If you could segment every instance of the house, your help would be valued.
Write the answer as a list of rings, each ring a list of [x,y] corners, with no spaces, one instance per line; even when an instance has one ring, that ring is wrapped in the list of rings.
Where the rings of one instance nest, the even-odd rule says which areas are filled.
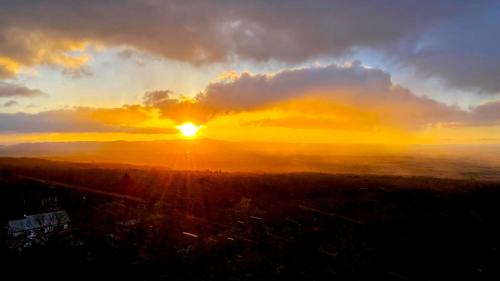
[[[7,223],[7,231],[9,238],[11,247],[20,249],[29,247],[35,244],[44,244],[48,239],[52,235],[69,231],[70,223],[70,219],[66,211],[60,210],[61,211],[50,212],[31,215],[26,216],[22,219],[12,220]]]

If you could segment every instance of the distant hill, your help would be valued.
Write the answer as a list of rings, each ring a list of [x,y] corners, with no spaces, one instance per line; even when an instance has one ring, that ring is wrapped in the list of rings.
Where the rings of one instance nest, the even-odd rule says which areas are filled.
[[[27,143],[5,146],[0,146],[0,157],[21,157],[40,158],[79,162],[108,163],[159,166],[181,170],[211,170],[273,172],[290,172],[307,171],[337,173],[413,175],[494,180],[500,179],[500,161],[496,155],[500,155],[500,145],[480,146],[462,146],[458,145],[442,146],[416,146],[354,145],[305,144],[260,142],[230,142],[207,139],[190,140],[145,141],[139,142],[116,141],[110,142],[65,142]]]

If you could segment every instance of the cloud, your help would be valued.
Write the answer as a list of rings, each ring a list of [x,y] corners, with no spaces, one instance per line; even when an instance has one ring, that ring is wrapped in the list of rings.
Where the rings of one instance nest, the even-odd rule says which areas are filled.
[[[316,67],[287,70],[272,75],[243,73],[239,76],[226,81],[222,81],[209,84],[203,93],[198,96],[196,100],[198,104],[214,109],[220,114],[274,107],[290,109],[308,114],[325,114],[338,115],[340,111],[344,114],[350,114],[349,121],[364,112],[373,112],[372,117],[387,124],[415,128],[438,122],[450,122],[463,119],[466,112],[454,107],[423,97],[418,97],[409,90],[392,83],[390,74],[378,69],[366,68],[358,62],[345,66],[332,65],[324,67]],[[286,103],[295,100],[307,100],[298,102],[293,107]]]
[[[300,129],[322,129],[331,130],[354,131],[372,131],[376,129],[378,124],[372,120],[358,116],[356,116],[356,120],[348,120],[325,116],[320,117],[316,116],[311,117],[293,114],[287,117],[269,118],[245,121],[243,120],[239,123],[241,126],[264,127],[274,127]],[[357,121],[359,122],[352,122]]]
[[[243,112],[273,109],[290,113],[285,117],[269,118],[254,120],[243,120],[240,124],[244,126],[298,127],[309,128],[339,129],[346,130],[350,126],[357,129],[370,130],[382,125],[411,130],[416,130],[431,126],[472,126],[477,125],[488,126],[500,123],[500,102],[491,102],[465,110],[436,101],[427,97],[418,96],[409,90],[392,82],[390,74],[379,69],[367,68],[358,62],[343,66],[334,65],[286,70],[271,75],[267,74],[233,73],[225,79],[208,84],[204,91],[195,98],[190,100],[176,99],[170,90],[147,92],[144,97],[144,105],[159,109],[163,118],[168,118],[177,122],[194,121],[204,123],[218,116]]]
[[[6,58],[0,58],[0,75],[7,76],[17,72],[19,67],[43,64],[60,66],[66,68],[79,68],[87,62],[88,56],[84,54],[75,55],[74,51],[82,50],[89,44],[112,47],[123,46],[161,57],[183,61],[194,64],[220,62],[236,59],[259,61],[277,61],[293,64],[320,57],[338,57],[350,53],[354,48],[363,47],[379,51],[392,58],[416,68],[418,73],[424,76],[437,75],[455,88],[477,88],[487,92],[499,92],[498,78],[500,55],[499,40],[495,33],[499,23],[498,2],[492,1],[395,1],[376,0],[359,2],[345,0],[333,1],[311,1],[306,4],[300,0],[278,1],[248,1],[244,0],[222,1],[186,0],[160,1],[70,1],[46,0],[30,1],[8,0],[2,2],[0,36],[0,54]],[[10,68],[2,67],[8,64]]]
[[[19,63],[12,59],[8,57],[4,57],[0,56],[0,79],[4,79],[13,78],[16,74],[19,71],[20,67]],[[1,30],[0,33],[1,35]],[[1,47],[1,43],[0,44]]]
[[[72,68],[67,68],[63,69],[62,73],[65,75],[70,77],[74,79],[78,79],[92,76],[94,74],[93,71],[86,66],[80,66],[82,67]]]
[[[75,71],[86,64],[90,58],[84,51],[88,44],[83,39],[73,39],[67,36],[48,30],[43,29],[41,26],[34,26],[24,27],[21,18],[13,19],[2,10],[0,13],[0,18],[2,18],[2,25],[0,28],[0,78],[8,78],[13,77],[20,72],[23,68],[28,67],[43,65],[54,67],[59,67],[68,71]]]
[[[385,91],[391,86],[390,74],[377,69],[369,69],[362,67],[358,62],[350,66],[345,67],[334,65],[323,67],[314,67],[282,71],[274,75],[242,73],[239,77],[226,81],[217,82],[209,84],[203,94],[197,98],[200,103],[211,105],[226,110],[242,110],[260,107],[277,102],[310,94],[328,93],[337,92],[343,89],[359,92],[366,91],[378,92]]]
[[[177,103],[177,99],[171,99],[170,97],[173,93],[172,91],[168,90],[156,90],[158,91],[154,91],[146,92],[143,97],[143,102],[145,105],[152,106],[161,106],[162,104]]]
[[[119,108],[77,108],[62,110],[52,110],[33,114],[23,113],[0,113],[0,133],[63,133],[86,132],[117,132],[147,134],[168,134],[177,133],[176,128],[161,128],[140,126],[141,122],[147,121],[151,118],[143,108],[139,106],[126,106]]]
[[[11,78],[15,76],[15,72],[10,70],[7,68],[1,65],[0,66],[0,79],[4,79]]]
[[[196,100],[185,98],[177,98],[171,97],[173,92],[169,90],[158,90],[158,91],[145,92],[143,99],[143,104],[146,106],[153,107],[159,110],[161,117],[170,119],[178,124],[186,122],[205,123],[216,115],[218,111],[216,109],[199,102]]]
[[[469,125],[500,125],[500,100],[488,102],[472,108],[471,107],[470,118],[467,120]]]
[[[130,105],[114,108],[96,108],[78,107],[70,109],[46,111],[32,114],[22,113],[0,114],[0,132],[32,133],[51,132],[67,133],[72,132],[119,132],[148,134],[165,133],[176,133],[175,128],[151,127],[147,124],[156,124],[158,117],[171,120],[176,123],[189,121],[201,124],[209,122],[218,117],[250,113],[246,119],[239,119],[239,126],[302,128],[351,131],[375,131],[381,128],[392,128],[416,131],[429,127],[458,126],[492,126],[500,124],[500,101],[493,101],[465,110],[436,101],[426,97],[418,96],[409,90],[392,82],[390,74],[379,69],[367,68],[358,62],[347,65],[334,65],[293,69],[271,74],[232,73],[224,79],[211,83],[197,96],[191,99],[176,96],[171,90],[150,91],[144,94],[142,104]],[[263,118],[262,112],[278,112]]]
[[[258,60],[274,59],[293,62],[300,61],[322,54],[343,52],[356,45],[372,46],[397,39],[427,27],[439,21],[465,12],[470,5],[457,5],[452,1],[442,1],[438,3],[412,3],[408,2],[386,3],[374,1],[358,4],[347,1],[318,1],[305,5],[300,1],[273,2],[261,1],[227,1],[209,2],[200,0],[180,1],[142,1],[126,0],[119,3],[108,1],[86,1],[78,2],[56,1],[6,1],[2,8],[6,32],[13,29],[31,34],[36,31],[38,37],[47,36],[56,39],[66,38],[74,41],[87,40],[112,45],[123,45],[130,46],[166,57],[192,62],[224,60],[233,55]],[[20,45],[24,47],[17,52],[19,57],[30,51],[26,42],[19,40],[10,45]]]
[[[404,40],[395,47],[389,47],[383,50],[389,56],[416,70],[417,75],[424,78],[433,77],[440,77],[448,86],[466,91],[479,90],[484,93],[500,93],[500,43],[500,37],[496,36],[500,22],[500,2],[490,5],[489,9],[480,9],[476,6],[472,7],[470,11],[453,19],[435,26],[419,37]]]
[[[2,105],[5,107],[9,107],[16,106],[19,104],[17,101],[13,100],[10,100],[6,102]]]
[[[35,89],[31,89],[26,87],[22,85],[4,82],[0,81],[0,98],[11,97],[33,97],[38,96],[45,95],[42,91]]]

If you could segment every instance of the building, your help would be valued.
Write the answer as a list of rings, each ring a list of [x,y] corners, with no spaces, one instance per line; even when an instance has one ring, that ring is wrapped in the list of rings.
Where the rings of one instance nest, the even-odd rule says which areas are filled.
[[[51,235],[67,232],[69,232],[70,226],[70,219],[66,211],[62,210],[60,211],[50,212],[37,214],[26,216],[22,219],[8,221],[7,226],[7,231],[9,238],[11,247],[19,249],[27,248],[35,244],[42,244],[46,243]]]

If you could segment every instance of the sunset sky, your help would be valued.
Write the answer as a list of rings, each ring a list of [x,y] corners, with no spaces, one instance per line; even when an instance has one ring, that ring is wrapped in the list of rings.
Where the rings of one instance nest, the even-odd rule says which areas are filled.
[[[500,144],[500,1],[494,1],[328,1],[230,1],[182,0],[110,1],[2,0],[0,10],[0,144],[46,141],[158,140],[183,138],[177,127],[189,122],[200,128],[195,137],[232,141],[258,141],[312,143],[435,144]]]

